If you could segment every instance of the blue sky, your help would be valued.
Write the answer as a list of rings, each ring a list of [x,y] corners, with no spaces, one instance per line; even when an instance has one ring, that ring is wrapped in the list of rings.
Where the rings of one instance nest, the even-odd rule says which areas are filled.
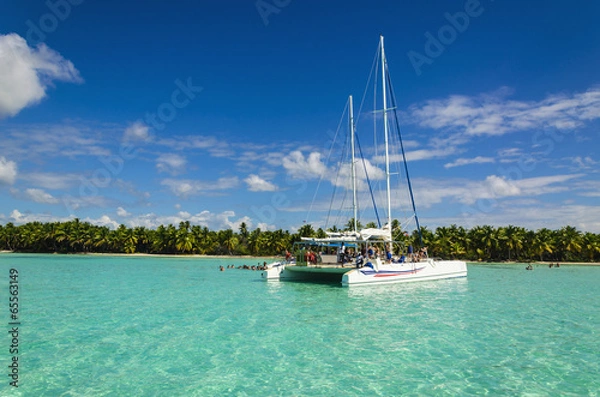
[[[75,217],[97,224],[154,227],[186,220],[215,229],[235,228],[245,221],[251,228],[296,230],[305,221],[323,227],[331,197],[315,195],[320,173],[325,173],[319,193],[334,185],[332,163],[327,163],[329,138],[336,130],[348,96],[353,93],[358,108],[381,34],[385,36],[386,52],[394,85],[421,224],[433,228],[454,223],[468,227],[485,224],[559,228],[567,224],[600,233],[600,155],[600,28],[597,23],[600,7],[598,2],[534,1],[526,3],[508,0],[395,2],[383,1],[311,1],[283,0],[207,2],[52,0],[4,3],[0,15],[0,222],[63,221]],[[381,170],[372,152],[366,153],[375,179]],[[394,212],[407,204],[398,196],[394,201]],[[360,117],[369,120],[366,107]]]

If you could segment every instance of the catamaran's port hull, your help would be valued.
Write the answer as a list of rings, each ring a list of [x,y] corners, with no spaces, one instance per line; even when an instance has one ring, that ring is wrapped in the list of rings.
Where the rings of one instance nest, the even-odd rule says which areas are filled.
[[[270,280],[295,281],[322,282],[341,282],[343,275],[353,269],[346,267],[335,266],[325,267],[309,266],[287,265],[282,266],[276,266],[263,271],[261,275],[263,279]]]

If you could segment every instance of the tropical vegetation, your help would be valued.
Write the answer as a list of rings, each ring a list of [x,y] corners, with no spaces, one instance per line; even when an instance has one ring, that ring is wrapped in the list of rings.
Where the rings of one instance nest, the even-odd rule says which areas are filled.
[[[261,256],[280,255],[303,237],[326,237],[325,231],[320,228],[316,230],[309,224],[302,225],[295,234],[280,229],[275,231],[256,229],[250,231],[245,223],[241,223],[238,230],[230,229],[215,231],[203,226],[182,222],[177,225],[162,225],[154,229],[121,225],[115,229],[74,219],[67,222],[54,222],[50,223],[32,222],[20,225],[9,223],[0,226],[0,249],[18,252],[53,253],[115,253],[245,255]],[[429,256],[477,261],[570,261],[583,262],[600,261],[600,235],[589,232],[583,232],[569,225],[556,230],[544,228],[535,231],[512,225],[495,227],[489,225],[477,226],[470,229],[455,225],[439,227],[432,231],[425,227],[421,227],[421,237],[416,230],[411,234],[401,230],[398,221],[393,221],[394,240],[416,247],[427,245]],[[341,230],[334,226],[327,231],[351,230],[353,223],[352,218]],[[375,227],[372,223],[365,227]]]

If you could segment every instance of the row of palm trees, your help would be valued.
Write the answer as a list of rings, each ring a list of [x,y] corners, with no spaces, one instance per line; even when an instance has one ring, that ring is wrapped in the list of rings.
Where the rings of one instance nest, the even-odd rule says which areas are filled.
[[[116,230],[74,219],[67,222],[56,222],[50,223],[32,222],[17,226],[11,223],[0,225],[0,249],[21,252],[54,253],[84,253],[88,252],[109,253],[194,254],[219,255],[253,255],[257,256],[280,255],[302,237],[326,237],[325,231],[320,228],[316,230],[309,224],[305,224],[294,234],[283,230],[263,231],[259,228],[250,231],[243,222],[237,231],[230,229],[216,231],[188,222],[181,222],[178,226],[170,225],[150,229],[143,227],[129,228],[121,224]],[[411,234],[402,231],[397,220],[392,222],[393,239],[415,247],[426,245],[430,256],[478,261],[529,261],[533,260],[556,261],[600,261],[600,235],[588,232],[583,233],[570,225],[557,230],[541,229],[534,231],[511,225],[505,227],[479,226],[469,229],[455,225],[440,227],[432,231],[425,227],[421,227],[421,237],[416,230]],[[353,224],[352,218],[342,230],[352,230]],[[328,231],[339,231],[334,225]],[[371,223],[365,227],[376,227]]]
[[[589,232],[582,232],[571,226],[566,226],[556,230],[544,228],[535,231],[512,225],[504,227],[494,227],[487,225],[474,227],[468,230],[460,226],[452,225],[448,227],[438,227],[433,233],[426,228],[422,228],[422,237],[424,245],[428,246],[428,254],[448,258],[493,261],[551,261],[596,262],[600,261],[600,235]],[[418,236],[412,235],[411,242],[417,242]]]
[[[98,226],[75,219],[71,221],[47,223],[33,222],[17,226],[9,223],[4,226],[0,225],[0,249],[21,252],[54,253],[129,253],[174,254],[237,255],[273,255],[281,253],[292,243],[293,235],[286,231],[280,230],[272,231],[248,230],[246,224],[242,223],[237,233],[230,229],[214,231],[202,226],[192,225],[188,222],[181,222],[177,228],[173,225],[159,226],[155,229],[140,227],[129,228],[123,225],[113,230],[105,226]]]

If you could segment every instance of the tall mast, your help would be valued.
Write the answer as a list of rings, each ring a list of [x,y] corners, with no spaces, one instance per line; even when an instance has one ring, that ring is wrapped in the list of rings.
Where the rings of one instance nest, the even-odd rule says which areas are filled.
[[[353,227],[355,234],[357,231],[357,218],[358,214],[357,203],[356,175],[355,148],[355,131],[353,109],[353,98],[351,94],[349,97],[349,129],[351,136],[351,147],[352,157],[351,170],[352,178],[353,200]]]
[[[389,139],[388,137],[389,133],[388,129],[387,100],[386,94],[387,89],[386,80],[386,72],[387,66],[384,49],[384,38],[381,34],[380,39],[381,61],[382,74],[383,108],[384,137],[385,141],[385,160],[386,174],[387,196],[387,202],[388,206],[387,210],[388,216],[388,226],[391,230],[392,217],[391,216],[391,198],[390,175],[389,152]]]

